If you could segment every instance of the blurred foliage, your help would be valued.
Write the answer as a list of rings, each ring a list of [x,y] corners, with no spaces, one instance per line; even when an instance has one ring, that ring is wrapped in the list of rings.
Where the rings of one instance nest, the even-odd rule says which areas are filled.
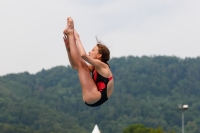
[[[153,129],[160,131],[162,126],[162,131],[166,133],[172,131],[177,132],[181,132],[181,112],[178,108],[177,104],[188,104],[189,108],[185,113],[185,132],[196,133],[200,132],[198,128],[200,121],[199,113],[200,109],[199,97],[200,93],[200,57],[194,58],[189,58],[181,59],[176,57],[162,56],[157,56],[149,57],[147,56],[139,57],[127,56],[129,57],[112,58],[109,63],[114,76],[115,84],[115,88],[113,94],[108,101],[101,106],[94,108],[86,106],[83,101],[77,72],[68,66],[58,66],[48,70],[44,69],[35,74],[30,74],[26,72],[14,74],[10,74],[0,77],[0,131],[3,133],[75,133],[79,132],[84,133],[91,132],[97,123],[102,133],[129,133],[122,130],[133,124],[142,124],[150,128],[143,127],[145,130],[150,129],[149,132],[154,133]]]
[[[164,132],[164,131],[161,127],[155,128],[151,128],[143,126],[145,125],[139,124],[133,124],[124,129],[123,133],[176,133],[174,131]]]

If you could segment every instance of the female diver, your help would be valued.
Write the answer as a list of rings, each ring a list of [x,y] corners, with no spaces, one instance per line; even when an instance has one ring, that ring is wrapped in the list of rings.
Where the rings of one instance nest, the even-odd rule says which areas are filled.
[[[82,89],[82,92],[83,100],[85,104],[91,107],[99,106],[109,99],[112,93],[114,88],[114,82],[112,73],[109,66],[107,62],[110,58],[110,52],[108,48],[100,42],[97,39],[97,44],[87,55],[86,53],[83,46],[82,45],[79,35],[74,28],[74,23],[71,17],[70,17],[68,18],[67,19],[67,26],[65,30],[63,31],[64,35],[64,37],[63,37],[67,52],[70,63],[73,69],[75,69],[78,71],[78,75]],[[92,72],[92,77],[91,75]]]

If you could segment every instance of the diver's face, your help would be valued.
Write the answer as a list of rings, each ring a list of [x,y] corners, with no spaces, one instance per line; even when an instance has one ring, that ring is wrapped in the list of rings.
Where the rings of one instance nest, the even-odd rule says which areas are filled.
[[[93,58],[94,59],[100,59],[101,58],[101,54],[99,54],[99,50],[98,46],[96,46],[89,52],[89,56]]]

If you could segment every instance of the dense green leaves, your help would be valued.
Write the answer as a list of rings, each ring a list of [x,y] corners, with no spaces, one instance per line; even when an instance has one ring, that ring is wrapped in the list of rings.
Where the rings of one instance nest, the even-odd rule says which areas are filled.
[[[145,125],[139,124],[133,124],[129,126],[124,129],[123,133],[176,133],[172,130],[173,131],[164,132],[164,131],[161,127],[155,128],[151,128],[143,126]]]
[[[200,124],[200,118],[199,114],[200,108],[199,98],[200,92],[200,58],[188,58],[182,59],[175,57],[160,56],[150,57],[145,56],[141,57],[136,57],[131,56],[111,59],[109,63],[113,72],[115,83],[115,89],[112,96],[106,103],[99,107],[93,108],[86,106],[82,100],[81,88],[79,82],[77,72],[69,67],[60,66],[47,70],[42,70],[34,75],[27,72],[15,74],[10,74],[0,77],[0,130],[4,133],[77,133],[77,132],[86,133],[91,132],[96,123],[103,133],[122,133],[125,128],[132,124],[136,124],[141,123],[144,129],[151,133],[156,133],[156,130],[161,130],[167,132],[172,131],[181,132],[181,112],[177,107],[178,104],[189,104],[189,109],[185,113],[185,130],[191,133],[199,133],[198,125]]]

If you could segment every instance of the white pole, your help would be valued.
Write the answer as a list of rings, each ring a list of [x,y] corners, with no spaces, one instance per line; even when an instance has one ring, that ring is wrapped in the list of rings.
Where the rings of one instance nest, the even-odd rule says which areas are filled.
[[[184,108],[182,111],[182,133],[184,133]]]

